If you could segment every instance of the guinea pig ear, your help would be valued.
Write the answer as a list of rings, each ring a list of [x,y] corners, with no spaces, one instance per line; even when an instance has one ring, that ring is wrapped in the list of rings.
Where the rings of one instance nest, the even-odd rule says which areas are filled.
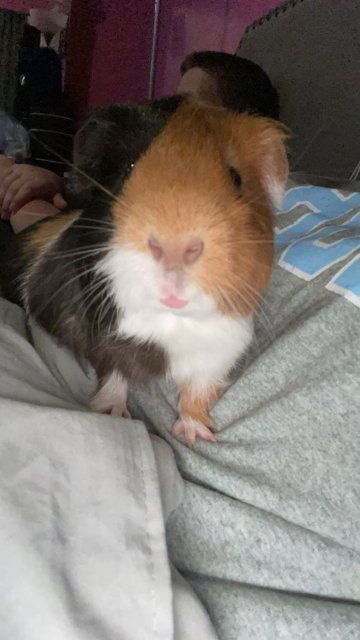
[[[242,114],[232,118],[229,148],[229,161],[240,173],[242,180],[242,189],[244,196],[255,197],[260,187],[274,208],[281,208],[289,169],[285,143],[289,137],[289,132],[284,126],[273,120],[261,117]]]
[[[194,67],[184,71],[176,92],[178,94],[186,96],[191,98],[202,104],[220,107],[222,106],[222,101],[218,89],[218,83],[215,77],[205,70],[199,67]]]
[[[96,110],[85,122],[76,133],[73,146],[73,165],[72,169],[69,173],[66,185],[66,197],[72,206],[81,206],[90,199],[91,199],[94,187],[94,180],[101,181],[101,167],[105,160],[105,153],[107,149],[107,142],[113,135],[113,126],[109,123],[97,116]]]

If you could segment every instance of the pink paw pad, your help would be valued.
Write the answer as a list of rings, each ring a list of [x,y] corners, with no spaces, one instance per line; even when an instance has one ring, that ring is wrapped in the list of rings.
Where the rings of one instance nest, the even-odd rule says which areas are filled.
[[[215,442],[216,440],[215,436],[211,429],[202,423],[198,421],[194,420],[190,418],[180,418],[174,423],[171,434],[175,437],[183,434],[187,446],[192,447],[195,443],[197,438],[202,439],[208,441]]]
[[[105,408],[94,408],[94,406],[92,406],[93,410],[103,414],[108,415],[120,417],[127,419],[132,419],[132,417],[128,410],[126,406],[122,405],[121,406],[117,405],[113,405]]]
[[[104,412],[108,414],[108,415],[120,417],[127,419],[131,419],[132,417],[128,410],[126,406],[117,406],[115,405],[107,410],[107,411]]]

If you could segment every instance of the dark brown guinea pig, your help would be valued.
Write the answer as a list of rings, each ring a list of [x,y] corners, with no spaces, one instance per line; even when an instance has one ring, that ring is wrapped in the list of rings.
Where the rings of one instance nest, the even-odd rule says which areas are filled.
[[[173,435],[183,434],[188,445],[192,445],[197,437],[214,441],[213,426],[209,411],[230,371],[252,341],[254,314],[271,275],[273,252],[273,204],[280,202],[288,170],[282,129],[274,121],[202,105],[178,97],[141,106],[121,106],[98,111],[91,122],[104,120],[108,129],[108,139],[118,146],[113,158],[104,135],[105,160],[109,161],[108,184],[99,186],[97,176],[97,158],[93,159],[91,196],[82,208],[67,211],[28,230],[17,238],[17,274],[20,283],[19,292],[26,309],[51,334],[81,357],[87,358],[96,370],[99,380],[98,391],[91,404],[95,410],[127,416],[126,400],[128,384],[142,383],[153,376],[169,374],[179,388],[179,417],[173,426]]]

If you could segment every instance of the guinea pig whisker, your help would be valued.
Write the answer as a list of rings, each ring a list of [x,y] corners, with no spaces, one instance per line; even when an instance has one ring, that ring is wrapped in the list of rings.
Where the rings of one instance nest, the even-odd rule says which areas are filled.
[[[118,327],[116,323],[118,312],[116,308],[112,303],[112,298],[113,297],[109,296],[107,305],[104,310],[104,314],[107,314],[112,309],[111,317],[106,331],[104,335],[108,338],[111,336],[117,336],[118,334]]]
[[[271,322],[263,311],[259,304],[254,310],[254,315],[255,319],[256,319],[271,343],[275,341],[275,336]],[[256,337],[257,345],[259,348],[259,341],[258,336],[255,330],[254,334]]]
[[[84,288],[83,288],[75,298],[75,300],[79,300],[79,306],[83,308],[83,312],[78,322],[80,326],[84,320],[91,306],[93,306],[98,299],[104,295],[104,286],[107,282],[107,276],[103,276],[98,280],[92,281]],[[89,304],[86,304],[88,300],[90,300]]]
[[[242,261],[243,265],[247,265],[251,267],[253,267],[254,262],[252,261],[254,260],[247,259],[249,260],[245,259],[242,255]],[[262,266],[268,268],[268,264],[264,262],[257,258],[256,260],[256,264],[259,266]]]
[[[118,317],[118,309],[115,304],[113,307],[113,311],[111,317],[107,334],[108,338],[112,335],[116,335],[118,332],[118,328],[116,325],[116,321]],[[111,329],[114,325],[114,329],[112,331]]]
[[[257,305],[254,310],[256,316],[266,332],[272,342],[275,340],[275,334],[273,328],[273,324],[269,315],[264,307],[265,302],[262,298],[261,301]],[[247,295],[250,296],[252,295],[251,289],[247,289],[248,284],[244,282],[244,285],[247,290]]]
[[[242,199],[246,205],[251,206],[252,206],[264,201],[264,197],[266,197],[266,189],[264,188],[259,190],[259,191],[256,195],[252,194],[251,198],[250,198],[243,196]]]
[[[320,178],[320,179],[336,181],[339,185],[339,181],[345,182],[341,175],[328,175],[320,174],[316,173],[316,179]],[[290,171],[289,174],[290,179],[294,173],[294,178],[298,177],[300,173],[300,175],[309,175],[305,173],[307,172],[299,171],[300,172],[294,171]],[[305,183],[308,184],[308,182]]]
[[[99,310],[97,307],[96,309],[92,317],[92,318],[90,326],[90,332],[91,340],[94,340],[95,332],[95,322],[97,318],[98,320],[98,333],[100,333],[99,316]],[[90,308],[94,306],[97,301],[100,297],[101,302],[100,303],[100,309],[104,303],[104,300],[106,303],[106,297],[104,297],[104,293],[102,289],[100,289],[95,297],[92,297],[91,301],[86,310],[86,314]]]
[[[231,312],[232,312],[236,315],[240,312],[237,306],[225,289],[218,287],[216,291],[217,291],[217,296],[227,305]],[[238,297],[242,298],[241,294],[236,290],[237,297]]]
[[[239,244],[273,244],[273,240],[268,239],[270,240],[264,239],[266,240],[252,239],[245,239],[247,240],[242,240],[236,242]]]
[[[33,132],[30,132],[31,137],[40,145],[54,156],[61,160],[65,164],[73,169],[79,174],[86,178],[89,182],[99,189],[104,193],[114,200],[118,200],[118,198],[110,191],[95,179],[93,178],[66,158],[60,154],[48,145],[42,140],[37,137]]]
[[[77,220],[73,223],[72,228],[77,228],[82,227],[83,223],[92,225],[97,229],[102,230],[107,229],[112,230],[114,227],[114,222],[105,220],[100,220],[93,218],[80,216]]]
[[[275,335],[272,324],[270,320],[264,311],[260,304],[254,311],[254,315],[257,320],[262,328],[265,334],[269,339],[271,343],[275,341]]]
[[[107,278],[105,275],[101,279],[94,282],[92,280],[88,285],[81,290],[81,303],[83,304],[99,289],[99,293],[90,301],[93,305],[97,298],[104,294],[103,287],[106,282]],[[87,309],[91,307],[88,305]]]
[[[253,295],[253,297],[256,301],[256,305],[260,304],[259,303],[259,292],[251,285],[244,279],[240,278],[242,277],[240,275],[239,280],[241,281],[241,285],[246,287],[245,288],[249,291],[248,292]]]
[[[254,313],[255,315],[256,311],[257,303],[253,307],[253,302],[250,304],[247,296],[240,292],[234,287],[232,287],[237,296],[240,297],[240,298],[245,305],[250,307],[250,308]],[[259,343],[258,338],[255,332],[254,332],[252,338],[256,345],[257,353],[260,353],[260,347]],[[238,309],[236,307],[235,312],[238,313]]]
[[[83,290],[79,292],[77,296],[75,296],[75,301],[79,300],[79,306],[83,301],[82,296],[83,292],[90,288],[90,296],[96,288],[93,287],[93,283],[92,283],[87,287]],[[82,316],[78,322],[78,325],[81,325],[82,321],[85,319],[86,311]],[[61,316],[56,323],[53,328],[54,333],[55,332],[61,319]],[[102,294],[102,289],[101,292]]]
[[[74,257],[84,257],[98,254],[106,251],[109,248],[105,245],[102,247],[98,245],[93,245],[93,248],[85,248],[78,250],[67,250],[63,251],[51,250],[47,255],[52,258],[61,258],[65,256],[69,258]],[[66,264],[68,267],[71,262]]]
[[[65,256],[73,254],[80,254],[84,251],[103,251],[109,248],[107,243],[96,243],[92,242],[91,244],[85,244],[78,247],[74,246],[68,249],[57,248],[55,243],[54,248],[49,249],[47,255],[55,256],[59,255],[60,256]]]
[[[77,255],[70,260],[66,263],[66,269],[68,269],[73,266],[84,261],[85,260],[92,257],[94,255],[98,255],[98,252],[89,252],[91,253],[86,253],[79,256]],[[54,260],[60,259],[60,256],[53,256]],[[49,277],[51,277],[51,274],[49,274]]]
[[[100,334],[101,328],[101,323],[104,316],[106,316],[106,311],[109,310],[109,300],[107,296],[105,294],[98,310],[97,311],[96,315],[93,320],[92,327],[92,335],[95,327],[95,321],[97,318],[97,330],[98,334]]]
[[[45,305],[41,307],[37,311],[38,315],[42,313],[64,289],[70,286],[71,284],[85,275],[94,271],[94,266],[77,273],[75,276],[65,282],[61,287],[57,289],[51,297],[46,301]],[[53,273],[49,273],[49,277],[53,277]]]
[[[238,307],[232,302],[230,298],[225,291],[221,291],[220,295],[220,299],[223,298],[223,300],[233,312],[235,314],[233,315],[238,315],[239,311]],[[253,307],[252,306],[244,295],[237,291],[237,297],[239,297],[246,306],[250,306],[250,308],[254,311]],[[258,339],[256,334],[254,332],[253,339],[256,342],[257,352],[260,353],[260,348]]]
[[[89,231],[87,230],[93,231],[97,231],[103,233],[104,233],[104,228],[102,228],[98,226],[92,225],[94,226],[86,225],[78,225],[76,224],[72,226],[72,229],[82,230]],[[110,232],[110,228],[106,229],[106,233],[109,229]]]
[[[269,306],[263,298],[262,297],[259,301],[259,294],[257,290],[251,285],[246,281],[240,278],[241,280],[241,284],[246,288],[247,292],[247,294],[251,296],[254,301],[255,305],[255,308],[254,310],[255,312],[257,307],[264,311],[263,306]],[[234,290],[236,290],[235,288],[234,286]]]
[[[110,220],[100,218],[93,216],[85,216],[81,213],[78,218],[75,219],[71,226],[72,227],[76,228],[76,227],[89,224],[101,228],[114,228],[114,223]]]
[[[291,171],[294,171],[304,157],[306,156],[316,140],[323,131],[325,127],[333,124],[334,122],[334,115],[329,119],[324,119],[323,123],[319,127],[314,133],[311,137],[308,143],[298,155],[296,159],[294,157],[294,163],[291,168]]]
[[[104,316],[106,316],[107,311],[110,310],[111,300],[110,296],[105,294],[104,299],[96,315],[97,315],[97,324],[98,334],[100,334],[100,330],[101,322]],[[93,328],[94,328],[95,322],[95,318],[94,316],[93,324]]]
[[[243,295],[234,285],[227,284],[233,291],[235,295],[240,297],[253,311],[272,342],[275,337],[271,320],[270,319],[262,305],[267,303],[262,299],[259,303],[259,294],[252,286],[243,279],[239,278],[239,282],[241,283],[241,287],[245,287],[245,291]]]
[[[107,279],[105,276],[96,283],[92,283],[81,292],[87,294],[81,298],[81,306],[85,306],[84,307],[83,313],[79,321],[80,325],[85,318],[91,306],[93,306],[100,297],[104,295],[103,287],[106,283]],[[95,291],[99,292],[95,295],[93,295],[97,292]],[[90,300],[89,304],[86,303]]]
[[[55,244],[53,249],[50,251],[56,252],[62,255],[66,255],[68,253],[72,252],[98,248],[103,249],[109,246],[107,242],[97,242],[92,239],[89,239],[89,243],[87,244],[70,246],[69,248],[62,249]]]
[[[89,222],[91,223],[95,223],[101,225],[113,227],[114,226],[112,220],[100,219],[92,217],[85,216],[81,215],[75,222],[75,224],[81,221]]]
[[[255,311],[257,305],[257,301],[256,301],[249,296],[248,292],[246,292],[246,296],[245,296],[244,292],[239,291],[240,287],[236,288],[236,287],[229,284],[228,283],[227,288],[229,288],[233,291],[235,295],[234,297],[240,297],[240,299],[247,304],[245,305],[250,307],[251,311]],[[241,289],[244,285],[244,281],[241,280]],[[237,308],[235,304],[234,303],[234,308]]]
[[[108,278],[108,276],[104,274],[100,278],[96,276],[92,279],[90,279],[89,283],[81,289],[81,295],[88,292],[89,289],[96,288],[96,289],[101,285],[102,285],[107,282]],[[95,271],[94,274],[95,276]],[[83,274],[78,274],[81,275]]]

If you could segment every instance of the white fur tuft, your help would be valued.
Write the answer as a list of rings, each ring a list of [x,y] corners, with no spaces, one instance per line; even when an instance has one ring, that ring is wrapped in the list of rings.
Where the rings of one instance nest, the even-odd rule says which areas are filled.
[[[285,191],[285,185],[277,180],[272,176],[268,175],[265,182],[267,191],[270,197],[272,204],[274,208],[279,209],[282,207]]]
[[[127,413],[126,403],[128,386],[126,381],[119,371],[113,371],[102,385],[91,403],[91,408],[95,411],[102,413],[109,411],[114,415],[125,416]]]

